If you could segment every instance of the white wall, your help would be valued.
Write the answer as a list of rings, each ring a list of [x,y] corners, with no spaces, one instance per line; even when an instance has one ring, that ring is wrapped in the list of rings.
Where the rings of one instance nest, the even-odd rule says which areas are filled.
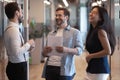
[[[115,13],[114,18],[115,26],[115,30],[116,36],[120,36],[120,6],[115,6],[115,8],[114,13],[115,11],[114,15]]]
[[[80,12],[80,28],[81,32],[87,32],[87,8],[85,7],[81,7],[80,10],[81,14]]]
[[[29,16],[30,14],[29,18],[32,19],[32,18],[35,19],[36,23],[39,23],[44,22],[44,13],[45,15],[44,10],[44,5],[43,0],[30,0],[30,5]]]
[[[70,5],[68,10],[70,11],[70,22],[71,26],[75,26],[76,24],[76,18],[77,20],[76,15],[76,5]]]

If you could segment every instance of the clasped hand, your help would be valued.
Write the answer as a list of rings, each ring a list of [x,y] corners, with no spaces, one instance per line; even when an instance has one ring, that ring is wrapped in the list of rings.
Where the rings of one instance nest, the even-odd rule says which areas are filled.
[[[47,47],[44,47],[43,52],[43,56],[47,56],[47,54],[51,52],[53,49],[53,48],[49,46],[45,46]],[[63,47],[61,46],[56,46],[55,49],[57,52],[62,53],[63,51]]]

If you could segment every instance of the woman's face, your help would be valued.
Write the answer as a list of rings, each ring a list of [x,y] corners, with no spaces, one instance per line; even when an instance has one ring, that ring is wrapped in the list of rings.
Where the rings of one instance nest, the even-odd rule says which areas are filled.
[[[93,8],[89,14],[89,22],[94,25],[96,25],[98,21],[100,21],[99,13],[97,8],[94,8],[94,10]]]

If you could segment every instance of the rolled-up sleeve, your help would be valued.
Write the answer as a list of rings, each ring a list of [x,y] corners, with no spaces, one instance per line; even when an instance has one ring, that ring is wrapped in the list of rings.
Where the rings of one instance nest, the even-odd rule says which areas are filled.
[[[77,56],[78,55],[80,55],[83,51],[83,44],[81,32],[77,30],[75,34],[75,48],[77,48],[78,52]]]

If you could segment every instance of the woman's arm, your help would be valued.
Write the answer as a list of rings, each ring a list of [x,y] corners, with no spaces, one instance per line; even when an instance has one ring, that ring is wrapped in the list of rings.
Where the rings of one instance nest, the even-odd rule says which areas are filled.
[[[93,58],[98,58],[111,54],[111,49],[110,45],[107,35],[107,33],[103,30],[102,29],[98,31],[98,37],[100,41],[103,48],[104,49],[100,51],[92,54],[90,54],[86,57],[87,61],[88,61]]]

